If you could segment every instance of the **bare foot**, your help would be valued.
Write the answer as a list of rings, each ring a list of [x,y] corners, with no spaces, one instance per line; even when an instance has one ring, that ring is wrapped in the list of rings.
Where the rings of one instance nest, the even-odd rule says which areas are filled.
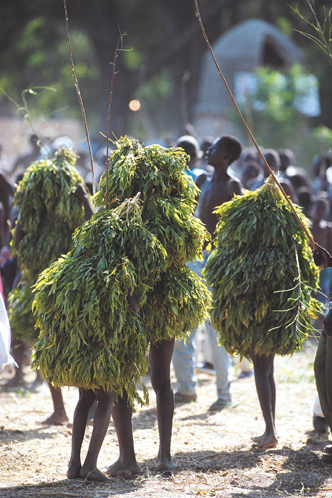
[[[66,413],[60,412],[62,413],[55,413],[55,411],[52,415],[45,420],[41,422],[41,424],[46,425],[61,425],[69,421],[68,417],[67,417]]]
[[[136,475],[140,473],[140,468],[136,462],[136,461],[132,462],[124,463],[126,462],[121,462],[119,458],[113,465],[112,465],[107,468],[105,472],[108,476],[116,477],[119,473],[126,471],[130,472],[132,475]]]
[[[263,435],[254,437],[251,437],[251,440],[256,443],[260,443],[263,439],[265,435],[264,433]]]
[[[259,442],[257,443],[257,447],[261,449],[266,448],[271,448],[276,446],[278,442],[278,440],[274,435],[268,436],[269,435],[264,435],[263,439]]]
[[[80,478],[81,463],[80,465],[80,463],[76,465],[70,463],[67,471],[67,478],[70,479],[76,479]]]
[[[110,479],[100,471],[96,468],[92,470],[85,469],[83,465],[79,473],[79,477],[89,480],[93,480],[103,482],[111,482],[111,479]]]
[[[167,459],[163,460],[158,460],[157,465],[157,471],[163,472],[166,471],[170,471],[175,469],[179,466],[177,464],[173,463],[171,459]]]

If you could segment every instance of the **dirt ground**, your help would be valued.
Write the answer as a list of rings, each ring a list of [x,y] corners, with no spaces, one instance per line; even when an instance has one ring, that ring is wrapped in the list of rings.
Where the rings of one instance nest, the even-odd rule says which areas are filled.
[[[7,368],[0,377],[1,388],[0,439],[0,498],[41,497],[91,497],[95,498],[120,497],[124,498],[145,497],[197,497],[202,496],[259,498],[263,497],[300,496],[332,497],[332,466],[319,460],[327,438],[313,432],[312,419],[313,402],[316,396],[313,371],[313,363],[316,344],[307,344],[303,351],[290,357],[276,357],[275,375],[277,386],[277,431],[279,443],[276,448],[263,451],[255,448],[250,438],[263,432],[263,422],[258,402],[253,378],[237,379],[235,370],[233,389],[236,406],[215,414],[209,414],[208,408],[216,399],[215,377],[204,373],[198,373],[199,386],[197,402],[175,407],[172,446],[172,455],[179,468],[171,474],[157,474],[155,461],[158,445],[155,396],[150,387],[150,407],[138,408],[133,420],[135,447],[138,461],[141,467],[141,475],[131,478],[121,475],[108,484],[66,479],[66,470],[70,453],[71,423],[63,426],[44,426],[39,423],[52,413],[51,398],[46,383],[33,393],[27,385],[10,391],[2,384],[13,374]],[[111,423],[100,454],[98,464],[101,471],[118,458],[118,446],[113,424]],[[78,395],[77,388],[63,389],[67,412],[71,421]],[[83,447],[85,452],[93,427],[88,427]],[[26,382],[32,382],[35,374],[26,369]]]

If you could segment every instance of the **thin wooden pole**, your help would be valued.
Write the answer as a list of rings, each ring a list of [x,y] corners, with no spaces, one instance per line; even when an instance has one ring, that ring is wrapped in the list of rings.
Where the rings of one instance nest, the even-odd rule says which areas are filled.
[[[196,9],[196,13],[198,18],[203,35],[208,47],[219,74],[223,82],[235,108],[247,132],[264,164],[285,198],[298,222],[303,229],[306,234],[313,249],[317,248],[317,244],[314,240],[312,236],[306,227],[300,219],[291,201],[288,197],[273,171],[266,160],[259,147],[237,104],[233,95],[221,70],[215,57],[214,53],[207,37],[201,17],[199,9],[197,0],[194,0]]]
[[[78,97],[82,115],[85,131],[90,159],[90,163],[92,174],[92,180],[93,194],[95,194],[96,190],[95,177],[93,157],[90,140],[85,111],[81,94],[75,70],[72,53],[70,37],[69,28],[67,8],[66,0],[63,0],[65,14],[66,30],[69,53],[72,72],[72,77],[73,75],[76,90]]]
[[[119,39],[115,50],[112,71],[111,86],[110,90],[109,101],[107,121],[106,144],[106,191],[105,208],[108,209],[108,205],[109,201],[108,197],[109,195],[109,138],[110,118],[110,114],[113,95],[113,88],[115,73],[115,67],[118,54],[119,50],[120,40],[122,42],[122,34]]]

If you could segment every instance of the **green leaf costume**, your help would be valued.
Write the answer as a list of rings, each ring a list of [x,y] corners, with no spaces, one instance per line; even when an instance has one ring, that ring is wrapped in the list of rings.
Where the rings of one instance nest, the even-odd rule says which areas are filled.
[[[81,202],[74,194],[77,183],[85,183],[74,167],[76,156],[71,150],[60,148],[52,159],[47,159],[35,162],[26,170],[14,196],[14,202],[18,209],[18,216],[17,220],[24,234],[13,254],[18,257],[18,264],[23,274],[22,278],[17,288],[12,291],[9,296],[9,314],[13,337],[35,340],[38,334],[34,328],[35,319],[32,315],[31,306],[34,297],[31,288],[35,283],[39,274],[60,256],[68,252],[72,245],[72,236],[74,229],[84,222],[84,210]]]
[[[143,148],[137,141],[123,138],[118,143],[109,164],[109,209],[105,210],[106,174],[102,177],[96,200],[99,210],[74,233],[74,248],[41,274],[36,285],[35,309],[38,315],[37,323],[41,332],[35,346],[34,363],[39,365],[43,375],[57,385],[75,385],[90,389],[102,388],[121,396],[125,389],[131,402],[135,399],[142,403],[148,401],[140,399],[136,385],[147,368],[145,356],[149,343],[183,336],[205,318],[211,298],[202,280],[187,268],[185,263],[200,256],[202,245],[207,236],[203,225],[193,217],[196,189],[185,173],[186,157],[180,150],[163,148],[156,145]],[[134,292],[138,295],[140,310],[136,315],[128,305],[128,296]]]
[[[135,140],[124,138],[117,143],[118,149],[112,155],[109,168],[109,204],[111,209],[128,196],[132,196],[139,192],[143,203],[142,212],[142,219],[150,230],[166,249],[168,258],[168,268],[152,289],[146,302],[141,311],[149,342],[153,342],[183,337],[205,319],[209,301],[209,294],[201,278],[187,268],[185,264],[202,258],[202,249],[204,241],[209,239],[209,235],[201,221],[193,216],[196,204],[195,198],[199,191],[185,171],[187,164],[187,156],[182,149],[166,149],[158,145],[143,147]],[[101,179],[99,190],[95,197],[96,206],[105,204],[107,178],[105,173]]]
[[[215,209],[220,218],[217,228],[217,246],[210,256],[203,273],[212,289],[213,299],[211,319],[220,336],[220,342],[228,352],[248,356],[251,350],[257,354],[290,354],[301,347],[311,327],[310,320],[318,310],[318,303],[312,296],[312,291],[318,288],[318,270],[314,263],[306,235],[277,186],[271,180],[255,191],[239,196]],[[301,221],[308,227],[308,220],[295,205]]]

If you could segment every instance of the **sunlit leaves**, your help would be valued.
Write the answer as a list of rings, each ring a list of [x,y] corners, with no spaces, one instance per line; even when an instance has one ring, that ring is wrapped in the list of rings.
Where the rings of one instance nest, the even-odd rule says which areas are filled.
[[[96,200],[99,210],[76,230],[73,237],[74,247],[68,254],[58,260],[41,274],[35,287],[36,295],[34,303],[40,335],[35,347],[34,364],[39,365],[43,375],[57,385],[76,385],[91,389],[102,388],[121,396],[126,391],[131,402],[135,399],[142,403],[148,401],[139,397],[136,386],[146,371],[145,356],[149,343],[183,336],[205,319],[210,302],[210,296],[201,278],[187,268],[186,262],[200,257],[203,241],[208,237],[204,227],[193,215],[195,205],[194,198],[196,190],[185,172],[186,162],[184,153],[179,150],[168,150],[158,146],[142,147],[137,141],[124,138],[119,141],[110,161],[109,176],[109,209],[105,210],[106,178],[104,174]],[[138,295],[140,310],[136,315],[128,305],[128,296],[134,292]]]
[[[204,271],[207,279],[213,290],[212,320],[220,335],[221,341],[228,351],[248,355],[251,350],[259,354],[288,354],[300,348],[310,329],[310,320],[317,310],[317,302],[311,297],[312,289],[318,288],[318,271],[313,262],[310,248],[305,234],[296,220],[289,206],[273,183],[269,182],[261,188],[224,204],[217,209],[220,219],[217,229],[218,237],[218,245],[210,257]],[[306,219],[299,210],[300,219],[308,226]]]
[[[83,182],[74,165],[76,158],[75,154],[69,150],[60,149],[54,157],[34,163],[27,169],[17,188],[14,199],[18,212],[18,221],[24,235],[14,251],[18,259],[18,263],[23,275],[17,288],[12,291],[9,296],[10,308],[9,313],[13,336],[28,339],[35,338],[38,333],[34,327],[36,321],[31,312],[31,305],[33,300],[32,287],[35,283],[39,273],[50,265],[60,256],[68,252],[72,245],[72,236],[74,229],[84,221],[84,210],[81,202],[74,194],[77,182]]]

